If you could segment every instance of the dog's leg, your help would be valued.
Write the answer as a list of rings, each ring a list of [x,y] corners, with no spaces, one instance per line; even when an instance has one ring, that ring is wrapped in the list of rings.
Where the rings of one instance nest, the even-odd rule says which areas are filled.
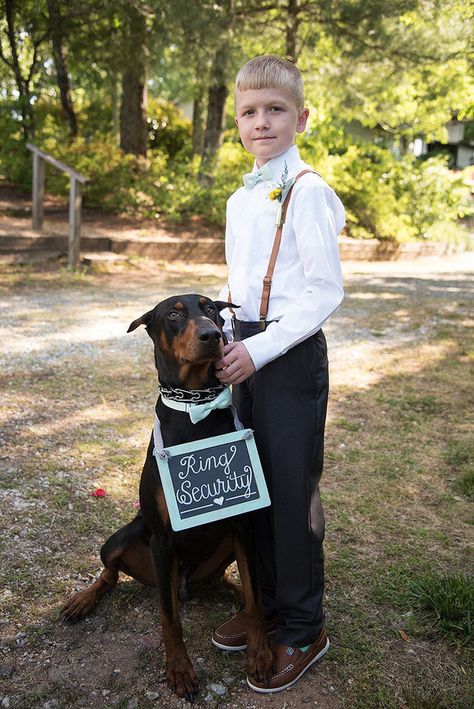
[[[152,535],[150,543],[156,567],[160,597],[161,623],[166,655],[166,669],[168,686],[181,698],[185,697],[188,701],[193,701],[198,691],[198,681],[184,644],[178,604],[178,588],[179,584],[178,559],[170,536],[164,533],[159,535]]]
[[[253,541],[253,530],[249,519],[242,520],[235,531],[234,549],[240,576],[245,603],[245,613],[247,620],[247,676],[256,678],[260,682],[268,682],[273,672],[273,658],[265,628],[265,620],[258,581],[255,547]]]
[[[75,623],[87,616],[92,611],[103,596],[112,590],[118,581],[119,571],[123,571],[140,581],[149,585],[157,585],[149,546],[145,542],[146,532],[141,514],[137,516],[134,520],[116,532],[106,541],[101,550],[101,558],[105,568],[95,582],[88,588],[71,596],[66,603],[62,610],[63,617],[70,622]]]
[[[117,563],[123,551],[121,548],[117,548],[107,559],[107,565],[98,578],[91,586],[86,589],[71,596],[62,609],[62,614],[65,620],[75,623],[81,620],[89,614],[90,614],[102,597],[112,590],[118,580],[118,568]]]

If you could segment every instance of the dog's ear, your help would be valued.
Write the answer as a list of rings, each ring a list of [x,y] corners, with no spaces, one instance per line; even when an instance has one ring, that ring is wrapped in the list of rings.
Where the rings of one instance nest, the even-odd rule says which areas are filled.
[[[226,308],[230,307],[235,308],[239,308],[240,306],[230,303],[226,301],[213,301],[218,310],[220,311]]]
[[[151,323],[154,310],[151,310],[146,313],[131,323],[127,331],[128,334],[133,331],[141,325],[145,325],[147,328]]]

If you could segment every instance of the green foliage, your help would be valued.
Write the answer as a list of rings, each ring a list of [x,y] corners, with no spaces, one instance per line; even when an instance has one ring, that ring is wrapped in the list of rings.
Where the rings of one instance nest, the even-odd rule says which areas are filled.
[[[225,142],[221,148],[219,153],[216,177],[210,189],[203,186],[190,187],[194,194],[188,205],[188,209],[207,216],[210,221],[223,225],[225,220],[225,211],[227,199],[242,183],[242,174],[251,170],[254,161],[239,143]]]
[[[225,205],[229,196],[241,183],[241,175],[252,168],[252,158],[241,146],[235,129],[228,130],[219,153],[217,170],[211,188],[197,181],[199,158],[190,159],[191,142],[189,122],[178,114],[169,103],[156,102],[151,136],[153,147],[146,158],[123,154],[111,137],[79,138],[69,144],[59,111],[52,111],[48,101],[41,101],[36,115],[41,119],[41,131],[36,142],[42,148],[89,177],[84,189],[84,202],[87,207],[151,218],[163,215],[178,221],[197,213],[214,223],[223,224],[225,220]],[[440,157],[419,161],[406,156],[400,162],[386,149],[373,145],[350,145],[339,135],[331,134],[330,139],[334,154],[330,154],[318,135],[309,133],[298,140],[303,158],[317,169],[339,194],[346,208],[348,234],[356,238],[374,238],[406,241],[422,238],[456,240],[461,232],[455,220],[468,212],[468,189],[461,176],[451,173]],[[0,137],[7,148],[0,156],[0,170],[6,179],[28,190],[31,184],[31,156],[23,147],[19,124],[7,111],[0,115]],[[67,196],[68,178],[48,166],[47,171],[47,190]]]
[[[431,571],[420,557],[407,557],[401,563],[397,563],[390,567],[372,583],[374,599],[379,603],[392,605],[401,609],[411,608],[414,612],[407,616],[407,628],[414,634],[430,632],[437,632],[459,640],[463,643],[469,643],[473,640],[474,620],[474,579],[471,575],[460,572],[450,574]],[[436,534],[431,528],[428,532],[430,538],[436,539]]]
[[[21,124],[18,115],[18,107],[17,102],[13,101],[3,102],[3,107],[8,110],[0,110],[0,141],[2,148],[0,151],[0,174],[8,181],[26,190],[31,189],[32,173],[32,162],[30,154],[27,150],[23,141]]]
[[[410,582],[408,588],[408,597],[413,606],[421,615],[424,622],[430,627],[443,633],[455,636],[461,636],[466,643],[472,640],[474,625],[474,579],[466,574],[459,573],[454,575],[442,574],[427,574],[417,577]]]
[[[120,112],[120,78],[124,69],[136,64],[139,49],[131,32],[129,3],[61,3],[62,36],[72,88],[71,95],[82,137],[70,145],[67,126],[61,112],[47,2],[14,4],[14,34],[6,33],[6,18],[0,19],[0,172],[10,181],[28,190],[31,183],[31,158],[24,148],[21,115],[25,126],[33,119],[36,143],[91,177],[84,191],[86,205],[148,217],[162,214],[177,220],[197,213],[216,223],[224,222],[225,202],[253,161],[239,145],[235,129],[228,130],[218,157],[218,167],[211,188],[198,182],[199,160],[192,157],[191,125],[174,106],[199,97],[204,101],[211,80],[217,48],[226,47],[228,85],[238,66],[251,56],[268,52],[288,55],[291,38],[304,78],[311,125],[298,141],[303,157],[323,175],[340,195],[347,209],[347,233],[357,238],[459,240],[465,238],[457,225],[458,218],[469,214],[468,191],[460,179],[449,172],[442,157],[418,161],[408,156],[397,161],[389,150],[373,144],[362,145],[344,133],[344,126],[351,123],[406,144],[416,136],[446,140],[445,124],[455,112],[461,120],[472,118],[472,73],[468,71],[473,9],[458,0],[447,0],[441,4],[432,0],[374,0],[371,4],[339,0],[329,5],[317,2],[295,3],[297,17],[289,18],[288,6],[283,2],[257,12],[255,2],[225,3],[157,2],[136,8],[144,30],[140,49],[147,62],[149,151],[147,159],[126,156],[115,146]],[[48,190],[66,192],[67,180],[48,167]],[[228,97],[226,125],[232,125],[232,97]],[[472,123],[465,126],[467,139],[474,128]],[[288,20],[295,19],[293,35]],[[16,72],[11,61],[18,55]]]
[[[330,155],[320,169],[341,198],[346,208],[347,232],[355,238],[367,238],[392,239],[402,242],[422,238],[431,238],[431,229],[436,234],[436,226],[441,220],[449,229],[452,238],[460,232],[454,222],[469,211],[469,193],[461,178],[448,170],[444,160],[437,158],[420,161],[408,155],[398,162],[389,150],[371,144],[361,145],[350,145],[345,152],[339,155]]]
[[[172,159],[179,157],[182,161],[190,160],[192,147],[192,129],[191,122],[183,117],[179,109],[170,102],[157,99],[150,99],[148,109],[148,132],[150,148],[165,153]]]
[[[338,193],[346,208],[347,232],[355,238],[371,238],[376,237],[381,239],[396,238],[401,241],[407,241],[414,236],[410,223],[405,213],[399,209],[393,187],[389,180],[389,172],[395,161],[390,152],[374,145],[359,146],[351,145],[343,155],[329,156],[327,163],[323,170],[323,175]]]
[[[408,156],[399,162],[395,162],[392,168],[390,177],[394,184],[396,198],[403,204],[403,208],[413,224],[416,237],[429,237],[431,228],[438,222],[444,221],[449,222],[464,216],[470,212],[468,201],[468,192],[463,182],[462,175],[458,175],[448,170],[446,159],[441,157],[430,158],[418,161]]]
[[[464,495],[470,499],[474,499],[474,441],[470,440],[458,441],[449,442],[446,457],[446,461],[458,476],[455,487]]]

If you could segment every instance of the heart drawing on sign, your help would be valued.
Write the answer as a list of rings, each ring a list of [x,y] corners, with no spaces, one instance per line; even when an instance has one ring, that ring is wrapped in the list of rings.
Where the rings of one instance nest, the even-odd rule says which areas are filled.
[[[223,504],[224,498],[223,496],[222,496],[218,498],[214,498],[213,502],[216,504],[221,506]]]

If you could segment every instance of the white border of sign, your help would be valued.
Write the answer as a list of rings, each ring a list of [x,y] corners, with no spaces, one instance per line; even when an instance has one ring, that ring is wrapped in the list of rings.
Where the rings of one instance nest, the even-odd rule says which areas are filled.
[[[227,434],[212,437],[174,446],[170,446],[159,450],[155,449],[154,454],[158,467],[172,527],[174,531],[179,531],[265,507],[271,504],[262,468],[251,429],[244,429]],[[180,512],[176,501],[175,492],[168,463],[168,458],[190,453],[223,445],[231,444],[236,441],[245,442],[249,456],[258,493],[257,498],[233,505],[194,515],[185,519]]]

